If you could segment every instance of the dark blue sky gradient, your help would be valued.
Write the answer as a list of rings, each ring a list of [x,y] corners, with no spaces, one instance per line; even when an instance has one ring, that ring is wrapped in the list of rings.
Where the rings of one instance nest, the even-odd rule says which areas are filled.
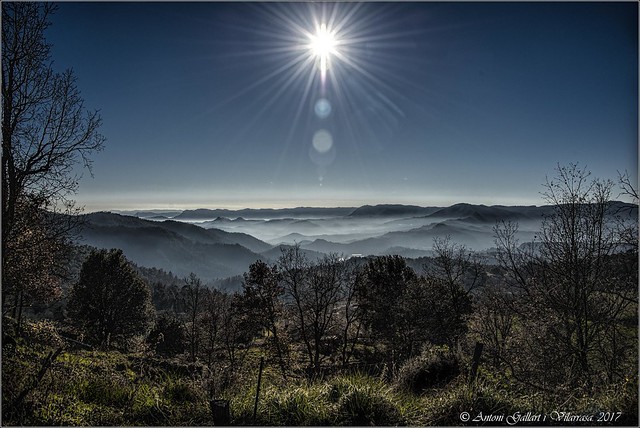
[[[579,162],[599,177],[615,178],[619,169],[637,175],[638,107],[638,3],[364,3],[320,4],[300,3],[61,3],[47,33],[56,67],[74,69],[87,106],[101,110],[106,149],[95,157],[93,180],[86,174],[76,199],[89,210],[141,208],[327,206],[355,206],[367,203],[405,203],[421,205],[448,205],[459,202],[494,204],[542,204],[539,194],[546,175],[552,176],[557,163]],[[338,21],[343,20],[338,57],[333,56],[323,90],[316,64],[311,62],[302,29],[313,33],[314,21],[328,23],[334,10]],[[323,128],[333,137],[329,151],[322,153],[312,146],[314,134]],[[331,113],[325,120],[314,114],[314,105],[322,96],[331,103]]]

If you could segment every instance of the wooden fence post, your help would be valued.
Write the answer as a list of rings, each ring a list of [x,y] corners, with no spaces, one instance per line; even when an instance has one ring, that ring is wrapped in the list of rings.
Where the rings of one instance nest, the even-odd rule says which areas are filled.
[[[259,371],[257,385],[255,401],[254,407],[253,418],[253,419],[254,424],[256,419],[257,413],[257,409],[258,405],[262,374],[263,370],[264,361],[264,357],[261,357]]]

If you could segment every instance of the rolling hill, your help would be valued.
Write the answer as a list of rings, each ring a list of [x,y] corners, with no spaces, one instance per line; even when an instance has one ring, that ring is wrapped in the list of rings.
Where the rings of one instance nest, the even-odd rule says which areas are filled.
[[[248,270],[249,265],[259,259],[274,263],[280,255],[280,246],[297,243],[314,259],[325,253],[375,255],[398,254],[410,257],[421,257],[431,254],[435,238],[450,237],[452,241],[477,251],[487,250],[495,245],[493,227],[501,220],[516,221],[519,225],[518,237],[522,243],[531,242],[544,217],[553,213],[554,206],[486,206],[460,203],[445,208],[396,205],[368,205],[357,208],[316,208],[224,210],[201,210],[185,211],[172,219],[162,221],[159,217],[153,220],[102,212],[85,215],[79,243],[102,248],[121,248],[129,259],[142,266],[161,268],[182,277],[193,271],[206,280],[240,275]],[[611,202],[610,215],[618,217],[625,215],[637,222],[637,206],[621,202]],[[200,217],[198,224],[192,224],[194,217]]]
[[[265,258],[257,253],[269,250],[272,246],[248,235],[240,233],[229,233],[214,229],[204,229],[194,225],[172,221],[150,221],[128,216],[102,212],[84,215],[78,243],[101,248],[121,248],[128,259],[141,266],[162,268],[179,276],[184,276],[192,272],[206,280],[242,274],[252,262]]]

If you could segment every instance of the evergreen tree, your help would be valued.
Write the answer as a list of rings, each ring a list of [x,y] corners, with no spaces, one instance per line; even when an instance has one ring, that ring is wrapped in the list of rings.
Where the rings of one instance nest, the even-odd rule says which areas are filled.
[[[75,324],[84,330],[90,342],[108,347],[115,342],[124,344],[134,336],[147,334],[152,325],[155,314],[152,304],[149,286],[143,281],[123,255],[119,249],[93,251],[83,263],[78,283],[74,285],[68,306],[69,314]]]

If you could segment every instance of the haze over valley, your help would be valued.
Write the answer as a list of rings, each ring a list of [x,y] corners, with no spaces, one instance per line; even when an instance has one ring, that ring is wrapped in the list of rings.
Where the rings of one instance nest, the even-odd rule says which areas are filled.
[[[552,206],[488,206],[461,203],[447,207],[425,207],[402,205],[382,205],[345,208],[246,209],[242,210],[160,210],[113,213],[107,212],[92,213],[84,216],[84,225],[81,231],[80,243],[101,248],[121,248],[129,259],[142,266],[162,268],[182,278],[192,272],[209,281],[243,274],[249,265],[257,260],[275,262],[281,254],[281,248],[298,244],[312,261],[326,254],[334,253],[346,258],[354,256],[400,255],[409,258],[430,257],[435,238],[449,238],[454,242],[484,255],[491,264],[492,249],[495,245],[493,227],[504,221],[518,222],[520,243],[533,242],[545,216],[553,214]],[[610,212],[621,212],[637,217],[637,206],[616,201]]]
[[[2,426],[432,426],[604,424],[638,427],[638,2],[364,2],[342,1],[266,2],[60,2],[3,0],[2,8],[2,229]]]

